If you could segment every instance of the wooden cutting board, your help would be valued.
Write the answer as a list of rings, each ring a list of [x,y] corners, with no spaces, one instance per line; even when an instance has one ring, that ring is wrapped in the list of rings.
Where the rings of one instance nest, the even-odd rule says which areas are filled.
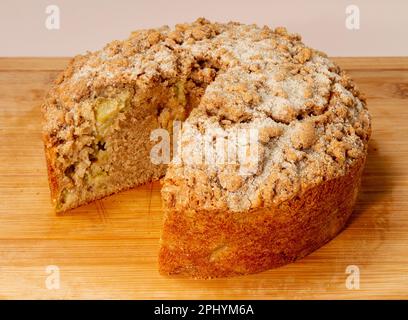
[[[171,278],[160,276],[157,271],[157,253],[162,216],[159,183],[154,183],[112,196],[72,211],[63,216],[56,216],[51,209],[42,142],[40,136],[40,104],[52,81],[68,62],[66,58],[0,58],[0,298],[79,298],[170,299],[205,298],[246,299],[299,298],[408,298],[408,57],[402,58],[340,58],[334,59],[350,73],[367,97],[373,120],[373,133],[361,191],[355,211],[347,228],[334,240],[304,259],[281,268],[249,276],[226,279],[204,280],[191,280],[178,277]],[[347,287],[347,268],[351,264],[354,277],[359,270],[359,289]]]

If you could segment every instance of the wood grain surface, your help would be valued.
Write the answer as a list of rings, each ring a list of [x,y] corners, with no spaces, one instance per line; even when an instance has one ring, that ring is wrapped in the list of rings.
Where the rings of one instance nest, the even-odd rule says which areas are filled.
[[[356,208],[348,227],[334,240],[304,259],[284,267],[254,275],[227,279],[199,280],[160,276],[157,271],[157,255],[162,216],[159,183],[153,183],[115,195],[69,212],[62,216],[56,216],[51,209],[42,142],[40,136],[41,116],[39,106],[53,79],[67,64],[68,58],[0,58],[0,298],[72,298],[155,299],[222,298],[229,299],[370,298],[408,298],[408,57],[402,58],[340,58],[334,59],[350,73],[367,97],[373,120],[373,132],[362,188]],[[358,266],[360,273],[360,289],[349,290],[346,285],[346,268],[350,265]],[[60,289],[50,289],[49,282],[57,273],[47,273],[47,266],[58,266],[60,280]]]

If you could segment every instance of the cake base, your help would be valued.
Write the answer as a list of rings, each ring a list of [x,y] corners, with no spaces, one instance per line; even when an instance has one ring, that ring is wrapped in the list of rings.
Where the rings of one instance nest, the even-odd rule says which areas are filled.
[[[336,236],[344,227],[353,210],[360,184],[365,158],[354,164],[344,176],[325,182],[308,190],[301,195],[280,204],[274,208],[260,209],[250,212],[237,213],[231,212],[222,212],[196,211],[186,212],[168,211],[165,216],[159,256],[159,269],[161,274],[168,275],[179,274],[195,278],[211,278],[256,273],[292,262],[309,254],[323,245]]]

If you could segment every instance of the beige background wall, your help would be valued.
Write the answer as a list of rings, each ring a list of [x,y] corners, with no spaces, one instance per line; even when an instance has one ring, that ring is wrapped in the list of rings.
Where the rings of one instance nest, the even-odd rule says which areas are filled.
[[[125,38],[131,30],[160,26],[164,24],[171,25],[180,22],[191,21],[202,15],[208,19],[221,22],[232,20],[274,27],[284,24],[290,31],[301,33],[305,42],[309,45],[324,51],[333,56],[397,56],[408,55],[408,0],[356,0],[344,1],[314,0],[310,1],[290,0],[269,1],[265,0],[175,0],[171,1],[159,0],[87,0],[0,0],[0,56],[69,56],[89,50],[98,49],[111,40]],[[46,15],[45,8],[53,3],[60,8],[60,30],[48,30],[45,25]],[[360,11],[360,30],[350,30],[346,28],[345,21],[347,16],[345,8],[349,5],[357,5]]]

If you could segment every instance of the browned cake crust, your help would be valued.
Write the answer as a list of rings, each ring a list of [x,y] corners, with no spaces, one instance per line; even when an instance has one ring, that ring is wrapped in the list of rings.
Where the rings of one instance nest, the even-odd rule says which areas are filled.
[[[323,183],[308,190],[300,196],[286,201],[273,208],[265,208],[239,213],[228,211],[214,212],[210,211],[190,212],[169,211],[165,217],[161,248],[159,255],[159,267],[162,274],[179,274],[190,277],[200,278],[224,277],[254,273],[277,267],[292,262],[309,254],[323,245],[336,236],[344,227],[353,209],[359,189],[365,159],[361,159],[343,176]]]

